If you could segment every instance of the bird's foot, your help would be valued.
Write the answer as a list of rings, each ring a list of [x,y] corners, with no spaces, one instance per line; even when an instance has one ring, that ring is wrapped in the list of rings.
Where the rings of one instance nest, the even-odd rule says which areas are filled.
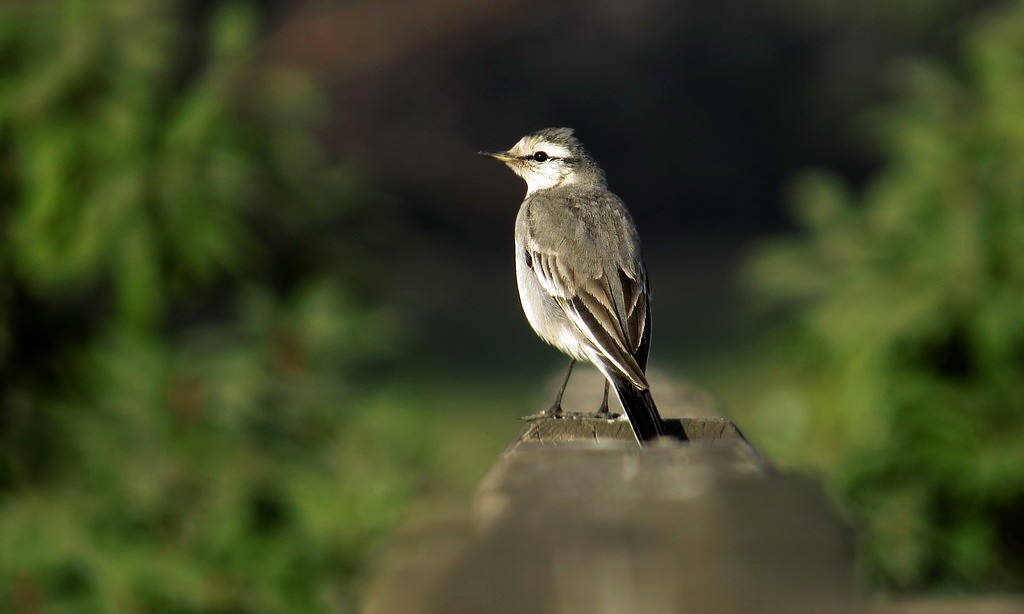
[[[558,418],[562,416],[563,412],[560,404],[556,403],[550,407],[539,412],[522,417],[522,420],[529,422],[532,421],[549,418]]]
[[[619,414],[614,414],[610,412],[607,402],[604,402],[596,411],[585,415],[585,417],[592,419],[609,420],[613,420],[619,417]]]

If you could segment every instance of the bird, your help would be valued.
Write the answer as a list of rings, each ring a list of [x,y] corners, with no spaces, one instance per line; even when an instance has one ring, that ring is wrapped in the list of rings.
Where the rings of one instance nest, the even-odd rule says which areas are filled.
[[[499,160],[525,181],[527,191],[515,221],[515,268],[519,295],[526,318],[538,337],[570,357],[570,365],[552,406],[536,416],[557,417],[562,413],[561,400],[576,362],[591,362],[605,376],[604,397],[596,416],[611,418],[608,408],[609,383],[614,389],[639,445],[645,446],[667,433],[653,398],[646,375],[651,337],[650,287],[637,228],[623,201],[608,189],[604,172],[575,136],[571,128],[546,128],[524,136],[507,151],[482,151],[478,153]]]

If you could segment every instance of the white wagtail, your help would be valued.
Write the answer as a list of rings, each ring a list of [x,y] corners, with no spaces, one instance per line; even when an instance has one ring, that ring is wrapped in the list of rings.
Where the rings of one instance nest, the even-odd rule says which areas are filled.
[[[650,391],[645,372],[650,346],[651,322],[648,281],[637,230],[623,202],[608,190],[604,173],[568,128],[547,128],[521,138],[508,152],[480,152],[503,162],[527,183],[527,193],[518,214],[515,227],[516,272],[521,303],[528,321],[540,337],[572,358],[567,374],[551,408],[540,415],[555,416],[561,412],[561,400],[576,360],[594,363],[607,380],[599,415],[608,416],[608,382],[613,386],[639,443],[643,445],[666,433]]]

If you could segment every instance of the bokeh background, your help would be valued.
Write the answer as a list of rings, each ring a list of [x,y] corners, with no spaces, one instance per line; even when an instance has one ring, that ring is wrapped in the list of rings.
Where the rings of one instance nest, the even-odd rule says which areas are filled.
[[[511,173],[474,152],[506,146],[544,126],[571,125],[606,170],[612,188],[631,206],[645,243],[655,291],[654,369],[711,393],[751,439],[783,468],[817,476],[859,532],[858,552],[867,576],[881,593],[1024,591],[1024,3],[1017,1],[659,0],[621,1],[321,0],[314,1],[4,0],[0,16],[0,610],[16,612],[354,612],[387,537],[400,524],[458,509],[518,426],[516,417],[542,407],[563,358],[536,340],[519,312],[511,254],[511,228],[524,189]]]

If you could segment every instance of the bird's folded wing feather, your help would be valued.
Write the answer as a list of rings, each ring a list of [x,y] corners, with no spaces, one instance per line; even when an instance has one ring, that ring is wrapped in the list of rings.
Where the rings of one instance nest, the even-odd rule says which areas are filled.
[[[610,271],[587,271],[572,267],[565,256],[533,244],[527,247],[533,263],[532,269],[540,284],[553,298],[588,341],[619,371],[640,389],[647,388],[646,378],[634,355],[641,342],[646,320],[646,296],[642,272],[630,274],[621,268]]]

